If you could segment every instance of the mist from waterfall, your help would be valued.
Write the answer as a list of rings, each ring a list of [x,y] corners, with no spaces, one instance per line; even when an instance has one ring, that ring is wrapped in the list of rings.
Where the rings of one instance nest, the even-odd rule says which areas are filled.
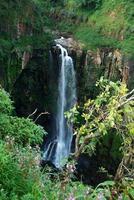
[[[68,51],[59,44],[55,45],[60,49],[61,53],[59,56],[60,71],[58,83],[58,97],[57,104],[56,125],[55,135],[56,134],[55,140],[50,141],[45,150],[43,157],[44,160],[52,162],[57,168],[61,168],[65,163],[70,153],[71,149],[72,138],[73,136],[72,124],[68,124],[67,121],[64,116],[65,112],[70,110],[76,102],[77,99],[76,94],[76,83],[74,67],[72,58],[68,55]]]

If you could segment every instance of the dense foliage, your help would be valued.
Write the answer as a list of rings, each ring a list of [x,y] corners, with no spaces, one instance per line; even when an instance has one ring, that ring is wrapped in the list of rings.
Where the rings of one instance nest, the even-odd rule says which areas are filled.
[[[15,116],[11,116],[12,112],[13,114],[13,109],[12,102],[10,99],[8,94],[2,89],[0,89],[0,137],[1,139],[5,139],[7,137],[14,139],[15,141],[16,142],[24,145],[29,144],[36,144],[41,143],[43,136],[44,132],[42,128],[36,125],[29,119],[19,118]]]
[[[115,177],[116,179],[120,179],[124,176],[124,172],[128,172],[124,168],[130,169],[129,176],[132,176],[133,171],[131,169],[133,161],[132,156],[133,152],[134,128],[134,117],[133,115],[134,111],[133,107],[134,93],[133,89],[131,92],[127,93],[127,89],[125,84],[119,82],[117,83],[103,79],[103,76],[97,83],[96,85],[99,86],[100,94],[96,98],[92,100],[90,99],[86,102],[82,108],[78,107],[76,110],[76,106],[68,113],[66,113],[66,117],[72,122],[76,124],[75,130],[76,138],[75,152],[74,154],[77,159],[81,153],[85,152],[91,155],[95,151],[98,141],[102,141],[100,140],[107,135],[110,137],[110,135],[119,135],[122,141],[120,144],[120,151],[119,148],[115,154],[119,156],[118,152],[121,151],[123,154],[122,163],[117,170]]]
[[[15,0],[17,1],[5,1],[1,0],[0,3],[0,15],[1,19],[0,26],[0,63],[4,72],[5,76],[3,77],[4,83],[4,87],[9,91],[14,83],[15,78],[20,74],[22,68],[23,57],[25,51],[30,55],[34,49],[43,48],[41,49],[47,48],[47,45],[51,42],[52,34],[46,31],[51,27],[50,8],[50,1],[46,1],[38,0],[39,1],[32,0],[24,1],[26,0],[21,1]]]
[[[47,166],[43,170],[40,165],[41,155],[39,146],[42,142],[43,137],[46,133],[42,127],[35,124],[30,118],[20,118],[15,115],[14,106],[9,94],[5,90],[0,87],[0,200],[7,200],[81,200],[99,200],[104,199],[115,200],[117,199],[130,200],[134,198],[133,163],[134,125],[134,90],[129,92],[125,84],[119,82],[115,83],[109,80],[102,78],[96,84],[99,95],[94,99],[89,99],[83,104],[74,106],[70,112],[66,113],[69,122],[74,123],[75,151],[64,169],[59,172],[55,172]],[[134,17],[134,0],[52,0],[0,0],[0,15],[1,19],[0,24],[0,79],[7,90],[11,91],[14,82],[24,67],[24,55],[31,56],[34,49],[46,49],[51,42],[53,35],[59,35],[59,33],[71,33],[76,40],[79,40],[86,49],[107,48],[118,49],[122,52],[131,56],[134,52],[133,48],[134,44],[133,27]],[[76,178],[76,165],[78,158],[83,153],[90,156],[98,153],[101,158],[101,170],[106,170],[110,173],[106,167],[113,162],[112,157],[114,154],[114,160],[118,165],[114,174],[109,174],[109,179],[95,187],[84,184]],[[114,142],[109,155],[110,162],[105,157],[106,151],[106,139],[114,136]],[[103,166],[103,160],[106,160]]]
[[[124,175],[116,178],[120,179],[123,178],[119,185],[112,180],[100,184],[95,188],[90,186],[86,186],[79,182],[72,182],[72,177],[74,180],[74,173],[75,167],[73,162],[67,164],[66,168],[62,171],[58,173],[52,172],[47,166],[42,172],[40,166],[40,151],[37,145],[40,143],[44,133],[45,133],[41,127],[34,124],[31,120],[12,116],[13,108],[13,104],[8,95],[3,89],[0,89],[0,118],[1,116],[0,125],[0,198],[3,200],[36,200],[49,199],[53,200],[64,199],[87,199],[92,200],[101,198],[105,199],[109,198],[116,199],[119,197],[130,199],[133,197],[133,186],[131,177],[132,173],[126,174],[127,179],[124,179]],[[122,162],[118,169],[122,174],[122,168],[125,164],[125,168],[129,168],[129,173],[131,170],[131,164],[128,160],[126,164],[126,151],[132,142],[133,128],[133,121],[132,108],[130,104],[126,108],[121,110],[121,112],[114,113],[115,107],[119,103],[118,100],[123,97],[126,90],[125,86],[110,82],[110,84],[105,80],[101,79],[99,83],[102,91],[96,100],[90,100],[85,104],[82,117],[78,117],[79,113],[75,109],[66,114],[70,117],[74,116],[76,117],[75,122],[79,138],[78,142],[80,146],[75,146],[78,150],[84,145],[82,151],[87,149],[87,147],[91,147],[91,143],[95,141],[93,137],[89,137],[87,143],[87,136],[99,136],[103,137],[103,135],[108,134],[109,128],[117,128],[122,126],[121,116],[124,116],[127,112],[127,117],[123,123],[128,123],[124,126],[129,130],[128,135],[123,132],[119,133],[124,137],[123,149],[124,155]],[[100,122],[101,119],[96,115],[103,116],[102,105],[105,112],[108,108],[108,112],[105,116],[104,121]],[[125,97],[125,101],[121,101],[126,104],[126,100],[130,99],[131,93],[129,93],[129,98]],[[96,127],[99,132],[91,132]],[[130,156],[130,151],[127,151],[128,155]],[[33,143],[37,146],[32,147]],[[90,109],[90,104],[93,109]]]
[[[36,125],[29,119],[19,118],[15,116],[12,116],[13,112],[13,104],[10,98],[9,99],[9,94],[4,91],[6,90],[0,89],[0,199],[4,200],[5,199],[13,200],[21,199],[37,199],[42,199],[42,195],[40,193],[41,189],[39,183],[41,177],[41,173],[37,165],[39,165],[39,154],[38,152],[39,148],[32,149],[31,146],[40,144],[42,142],[43,136],[45,132],[42,127]]]
[[[101,4],[103,2],[100,0],[76,0],[76,3],[78,3],[80,7],[90,10],[98,8]]]
[[[109,134],[111,128],[112,129],[113,129],[112,133],[113,135],[115,129],[121,136],[124,140],[124,144],[126,139],[131,142],[132,142],[133,134],[134,134],[133,119],[134,121],[133,114],[134,110],[133,109],[133,94],[127,93],[127,89],[125,84],[119,82],[115,83],[111,81],[106,80],[101,77],[100,81],[97,82],[96,85],[99,89],[100,93],[96,98],[92,100],[90,99],[85,103],[83,109],[82,107],[82,112],[81,116],[75,106],[67,116],[68,117],[70,117],[70,119],[76,123],[76,131],[78,139],[77,140],[78,144],[76,145],[76,148],[81,150],[82,151],[81,147],[78,147],[77,145],[82,144],[83,148],[86,149],[86,143],[91,140],[89,139],[96,138]],[[78,128],[77,124],[79,124]]]

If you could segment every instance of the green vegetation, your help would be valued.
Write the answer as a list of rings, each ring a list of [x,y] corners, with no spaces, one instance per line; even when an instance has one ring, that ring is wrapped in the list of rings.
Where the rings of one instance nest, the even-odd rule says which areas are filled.
[[[19,118],[15,116],[11,116],[11,115],[13,112],[13,108],[12,103],[10,99],[8,94],[2,89],[0,89],[0,138],[2,139],[6,139],[7,135],[9,138],[13,138],[19,145],[19,143],[24,145],[29,144],[36,144],[41,143],[43,136],[44,132],[42,128],[36,125],[29,119]]]
[[[77,181],[72,181],[72,177],[74,180],[74,172],[75,168],[73,160],[66,165],[65,169],[59,172],[52,172],[50,168],[45,167],[43,171],[41,169],[39,165],[40,161],[40,151],[38,145],[46,132],[41,127],[36,125],[29,119],[25,119],[12,116],[13,110],[13,104],[8,95],[3,89],[0,89],[0,166],[0,199],[5,200],[36,200],[49,199],[53,200],[57,199],[81,199],[94,200],[100,197],[104,199],[111,198],[116,199],[120,196],[125,199],[129,199],[133,198],[133,179],[131,179],[131,159],[127,159],[132,156],[132,143],[134,131],[133,122],[133,102],[131,100],[133,92],[126,94],[127,91],[124,85],[107,81],[102,78],[97,84],[101,88],[100,93],[95,100],[88,100],[83,109],[81,117],[74,107],[68,114],[67,112],[67,117],[75,122],[75,128],[78,135],[75,156],[77,157],[79,153],[85,151],[91,155],[96,147],[96,141],[107,134],[111,134],[110,129],[115,129],[121,136],[123,140],[122,149],[123,154],[122,161],[117,170],[115,178],[118,182],[112,180],[106,181],[100,184],[95,188],[91,186],[86,186]],[[121,128],[125,126],[125,130]],[[128,171],[124,171],[127,167]]]
[[[20,118],[15,115],[15,108],[9,94],[0,86],[0,200],[86,200],[106,199],[113,200],[119,199],[128,200],[134,199],[133,163],[134,123],[134,90],[128,91],[125,84],[118,82],[114,82],[101,78],[96,84],[97,90],[93,87],[91,91],[96,90],[98,95],[94,98],[81,102],[65,114],[68,119],[68,123],[74,123],[74,132],[76,139],[75,150],[66,166],[60,171],[55,172],[46,165],[43,169],[40,165],[41,158],[40,146],[46,133],[43,128],[29,118]],[[49,49],[53,37],[57,37],[61,33],[68,35],[72,35],[76,40],[81,42],[83,49],[96,51],[99,48],[119,49],[124,55],[131,56],[134,54],[134,0],[128,0],[50,0],[0,0],[0,31],[0,80],[7,91],[11,92],[16,79],[23,69],[22,65],[24,53],[28,53],[29,58],[35,49]],[[100,171],[107,171],[107,180],[97,186],[86,185],[76,177],[76,166],[78,159],[81,154],[99,157],[100,165]],[[83,96],[89,97],[88,90],[88,83],[84,89]],[[115,165],[113,174],[109,169],[109,165]],[[36,84],[34,77],[30,84]],[[88,76],[86,69],[83,75]],[[97,64],[94,70],[99,70]],[[47,90],[46,86],[44,82],[44,88]],[[89,80],[84,77],[85,80]]]
[[[31,148],[31,144],[35,146],[41,143],[44,134],[46,134],[42,127],[36,125],[29,119],[19,118],[15,116],[12,116],[13,112],[13,104],[9,97],[9,94],[2,89],[0,89],[0,199],[3,200],[7,199],[11,200],[24,199],[42,199],[41,189],[39,183],[41,179],[41,174],[40,169],[36,166],[39,165],[39,148]]]
[[[24,52],[32,53],[32,50],[39,48],[46,49],[49,44],[50,44],[53,37],[53,31],[72,33],[73,37],[84,45],[86,49],[96,50],[97,48],[108,47],[121,50],[125,54],[129,55],[131,57],[134,53],[133,47],[134,45],[133,28],[134,21],[133,17],[134,13],[134,5],[133,0],[128,1],[126,0],[82,0],[46,1],[41,0],[17,1],[2,1],[0,3],[0,13],[1,20],[0,25],[1,29],[0,40],[0,61],[5,71],[4,86],[9,92],[14,82],[14,81],[21,71],[22,57]]]
[[[65,4],[66,5],[71,9],[81,9],[90,11],[98,9],[101,5],[102,4],[102,0],[79,0],[73,1],[75,0],[68,0],[70,1],[65,1],[64,5]]]
[[[4,81],[4,87],[10,92],[13,84],[14,84],[14,80],[18,77],[22,69],[22,59],[24,52],[32,53],[33,49],[45,49],[51,41],[52,36],[51,32],[47,32],[46,29],[50,28],[52,24],[52,20],[49,16],[51,7],[49,1],[43,1],[41,0],[37,1],[33,0],[25,1],[27,0],[19,1],[18,0],[14,1],[2,0],[0,3],[0,19],[1,17],[0,27],[1,31],[0,36],[0,63],[4,71],[5,76],[3,77]]]
[[[76,38],[77,39],[83,43],[84,43],[87,49],[94,48],[103,47],[107,47],[111,46],[112,47],[121,49],[122,52],[127,54],[132,55],[134,54],[133,47],[134,43],[133,32],[133,27],[134,21],[133,17],[134,13],[134,5],[133,1],[121,0],[105,0],[99,1],[91,0],[87,1],[77,0],[78,1],[72,0],[70,0],[65,3],[65,8],[63,8],[64,10],[68,9],[68,19],[65,24],[68,24],[69,18],[73,18],[74,15],[78,20],[75,20],[80,22],[78,23],[80,24],[75,24],[75,28],[71,27],[71,29],[73,33]],[[71,26],[69,25],[68,29]]]
[[[77,39],[85,44],[85,48],[87,49],[91,49],[96,50],[96,48],[108,47],[113,48],[117,48],[119,47],[119,43],[118,40],[110,38],[109,36],[109,38],[99,34],[96,30],[90,29],[86,26],[85,25],[81,25],[77,30],[77,32],[75,34],[76,39]]]
[[[129,167],[131,164],[125,161],[128,160],[128,155],[131,156],[132,151],[132,147],[134,132],[134,122],[133,124],[134,119],[133,112],[134,112],[133,105],[133,95],[134,91],[131,93],[127,93],[127,90],[125,84],[119,82],[115,83],[111,81],[106,80],[101,77],[100,81],[98,81],[96,85],[99,87],[100,94],[93,100],[89,99],[84,105],[81,109],[80,107],[76,108],[76,106],[68,113],[66,113],[66,117],[67,117],[69,121],[74,122],[76,125],[75,130],[76,138],[75,151],[74,155],[77,159],[83,152],[92,155],[96,149],[96,145],[101,138],[105,138],[106,134],[109,138],[111,135],[119,135],[122,142],[118,142],[124,156],[122,159]],[[119,149],[115,153],[115,158],[117,153],[119,157]],[[117,171],[116,176],[120,176]],[[116,147],[115,144],[113,151]],[[122,177],[118,177],[119,179]]]
[[[132,33],[134,20],[133,17],[133,11],[134,5],[132,1],[129,1],[129,3],[125,0],[116,0],[112,1],[103,1],[103,3],[101,9],[96,11],[89,19],[93,25],[99,32],[107,37],[109,37],[109,36],[114,39],[114,38],[118,40],[119,42],[119,48],[124,52],[132,54],[134,53],[132,49],[133,43],[133,42],[128,44],[127,46],[123,45],[126,41],[131,40],[132,42]]]

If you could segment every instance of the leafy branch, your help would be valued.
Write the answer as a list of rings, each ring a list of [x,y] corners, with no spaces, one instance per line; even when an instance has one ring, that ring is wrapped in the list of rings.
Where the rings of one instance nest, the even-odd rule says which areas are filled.
[[[76,135],[75,147],[75,151],[74,155],[77,160],[81,153],[85,152],[88,147],[90,147],[92,141],[97,140],[109,133],[111,129],[115,129],[118,134],[120,134],[124,142],[124,151],[124,153],[128,146],[129,145],[125,145],[125,140],[132,142],[133,138],[134,131],[133,122],[134,118],[132,114],[134,110],[133,106],[134,104],[134,88],[132,91],[128,92],[125,84],[119,82],[115,83],[111,81],[107,80],[106,81],[103,77],[97,82],[96,86],[98,86],[100,90],[100,94],[93,100],[89,99],[84,105],[84,107],[81,112],[79,106],[72,108],[70,112],[66,114],[68,120],[74,123],[74,128]]]

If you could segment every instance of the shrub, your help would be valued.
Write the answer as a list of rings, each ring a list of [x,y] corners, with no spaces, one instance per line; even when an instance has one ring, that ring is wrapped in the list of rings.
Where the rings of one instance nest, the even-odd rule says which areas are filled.
[[[4,89],[0,88],[0,113],[2,113],[6,114],[11,115],[11,114],[13,110],[13,103],[10,98],[9,95]]]
[[[96,9],[99,7],[100,7],[100,6],[102,2],[102,0],[77,0],[80,6],[80,7],[85,8],[89,10]]]
[[[41,126],[37,125],[29,119],[15,117],[4,115],[6,114],[1,115],[0,113],[0,137],[1,139],[5,139],[7,137],[14,138],[15,142],[16,142],[20,144],[26,145],[27,144],[37,144],[42,142],[43,136],[45,133],[45,132]]]
[[[1,89],[0,90],[0,139],[5,139],[7,136],[11,138],[11,137],[14,138],[15,142],[19,143],[20,144],[26,145],[27,143],[32,144],[37,144],[42,142],[43,136],[45,133],[45,132],[41,126],[35,124],[32,120],[28,119],[15,117],[11,116],[11,114],[13,110],[12,102],[10,98],[8,93],[5,90]]]
[[[14,147],[14,144],[11,145],[10,143],[0,141],[0,192],[0,196],[2,200],[6,199],[7,200],[16,200],[21,199],[25,200],[29,198],[29,199],[34,200],[41,200],[43,197],[43,193],[41,187],[41,174],[40,169],[38,166],[39,163],[36,161],[40,158],[38,158],[38,153],[36,150],[26,147],[28,148],[20,148]]]
[[[77,159],[81,153],[87,153],[91,155],[95,152],[98,141],[99,141],[106,136],[109,137],[117,134],[120,136],[120,140],[118,142],[118,149],[122,151],[123,157],[117,169],[115,177],[116,180],[121,180],[122,177],[127,175],[132,177],[132,158],[131,160],[133,150],[133,146],[134,136],[133,138],[134,130],[134,114],[133,116],[134,109],[133,104],[134,106],[134,90],[127,93],[127,89],[125,84],[120,82],[115,83],[111,81],[104,79],[102,76],[96,85],[100,87],[99,88],[100,92],[96,99],[89,99],[82,107],[80,112],[80,108],[76,109],[76,105],[69,113],[66,113],[66,117],[70,120],[75,122],[75,127],[76,141],[75,152],[74,154]],[[119,158],[119,152],[114,152],[114,156],[116,159]],[[126,168],[129,169],[126,173]],[[106,152],[105,148],[104,150],[105,154]]]

